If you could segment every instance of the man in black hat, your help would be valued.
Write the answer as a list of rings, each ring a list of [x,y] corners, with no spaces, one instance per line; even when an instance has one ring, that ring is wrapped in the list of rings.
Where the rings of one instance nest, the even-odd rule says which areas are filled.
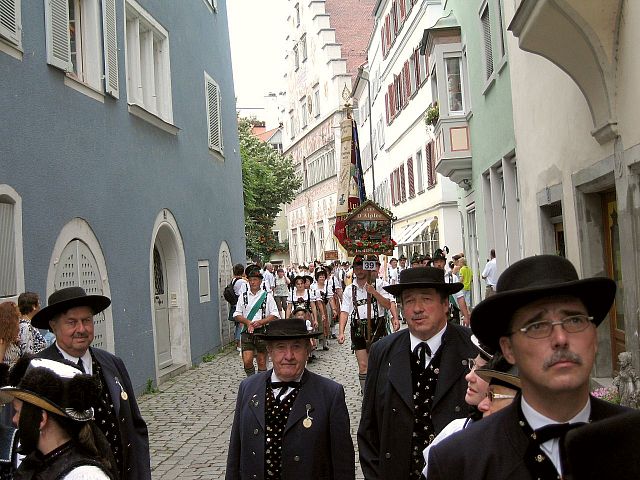
[[[385,338],[373,345],[370,351],[368,373],[358,434],[360,462],[366,479],[419,479],[424,465],[423,450],[444,427],[456,418],[464,418],[467,413],[465,398],[467,388],[468,358],[475,358],[477,350],[470,339],[470,329],[447,322],[448,296],[462,288],[462,284],[449,284],[445,282],[443,270],[431,267],[416,267],[402,271],[398,285],[385,286],[385,290],[395,295],[402,309],[408,328]]]
[[[353,283],[344,291],[339,320],[338,343],[343,344],[345,340],[345,328],[348,321],[350,325],[351,348],[355,353],[358,364],[358,375],[360,386],[363,391],[367,373],[368,353],[371,345],[387,334],[386,310],[391,307],[391,296],[383,289],[387,284],[384,280],[377,278],[377,271],[364,270],[364,260],[377,262],[378,258],[374,255],[368,255],[366,259],[359,255],[354,258],[353,265]],[[399,324],[396,318],[394,322],[394,330],[399,330]]]
[[[344,389],[340,384],[308,371],[305,367],[310,348],[309,339],[317,336],[319,332],[308,332],[305,320],[301,318],[292,318],[274,322],[266,333],[258,334],[265,341],[273,363],[273,370],[246,378],[240,385],[236,404],[227,462],[226,479],[231,480],[242,478],[273,479],[289,478],[294,479],[320,479],[351,480],[355,478],[355,455],[350,432],[349,416],[345,401]]]
[[[101,384],[101,394],[94,408],[96,424],[102,430],[110,445],[117,464],[120,478],[130,480],[151,479],[148,433],[146,424],[140,413],[128,372],[122,360],[109,352],[90,346],[94,338],[94,316],[109,307],[111,300],[103,295],[89,295],[80,287],[68,287],[58,290],[49,296],[47,307],[40,310],[32,319],[32,325],[37,328],[50,329],[56,336],[56,342],[36,355],[38,357],[59,361],[65,359],[77,365],[85,373],[96,376]]]
[[[505,358],[518,367],[522,393],[511,405],[474,426],[434,447],[430,453],[428,479],[556,479],[569,474],[565,460],[563,438],[569,430],[619,414],[625,409],[590,396],[589,380],[597,349],[597,327],[605,318],[615,298],[616,284],[611,279],[603,277],[580,279],[571,262],[559,256],[539,255],[518,261],[505,270],[498,280],[495,293],[476,306],[471,321],[472,330],[479,339],[491,348],[500,348]],[[460,449],[460,445],[474,445],[480,442],[487,444],[482,450]]]
[[[241,336],[241,343],[242,357],[245,373],[248,377],[255,374],[254,357],[258,367],[258,371],[265,371],[267,367],[267,353],[266,346],[262,340],[253,333],[262,332],[267,324],[276,319],[280,318],[278,308],[274,298],[272,292],[261,288],[263,277],[260,267],[255,266],[248,266],[245,272],[250,286],[238,298],[234,314],[234,320],[242,325]]]

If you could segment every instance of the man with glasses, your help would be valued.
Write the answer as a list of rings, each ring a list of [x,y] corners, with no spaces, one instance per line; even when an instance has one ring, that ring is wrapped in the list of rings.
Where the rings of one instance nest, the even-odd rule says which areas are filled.
[[[597,326],[603,321],[614,301],[616,288],[615,282],[605,277],[579,279],[576,270],[569,261],[558,256],[542,255],[523,259],[506,269],[497,282],[496,293],[483,301],[475,308],[471,320],[471,326],[475,335],[490,348],[499,348],[507,360],[518,367],[522,391],[508,407],[436,446],[429,454],[428,480],[444,478],[465,480],[509,478],[528,479],[556,479],[570,475],[565,462],[563,439],[569,430],[622,413],[627,409],[590,397],[589,378],[597,350]],[[471,445],[484,444],[485,448],[477,450],[461,449],[460,444]]]

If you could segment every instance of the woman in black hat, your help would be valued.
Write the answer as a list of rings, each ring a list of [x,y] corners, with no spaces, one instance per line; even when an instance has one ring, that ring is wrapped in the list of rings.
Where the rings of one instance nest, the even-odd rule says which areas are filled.
[[[13,421],[19,429],[20,441],[20,453],[26,455],[15,475],[16,480],[113,480],[117,478],[115,463],[108,442],[93,421],[94,411],[90,405],[94,404],[100,392],[99,385],[94,377],[84,374],[75,366],[70,363],[37,358],[22,357],[10,372],[9,382],[12,386],[0,388],[0,401],[12,400],[16,411]]]

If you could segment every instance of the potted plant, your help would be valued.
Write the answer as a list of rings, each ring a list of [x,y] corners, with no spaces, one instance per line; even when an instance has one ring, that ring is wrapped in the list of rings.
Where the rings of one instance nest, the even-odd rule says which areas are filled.
[[[427,108],[425,115],[425,121],[427,125],[435,126],[438,121],[439,117],[439,107],[437,102],[435,102]]]

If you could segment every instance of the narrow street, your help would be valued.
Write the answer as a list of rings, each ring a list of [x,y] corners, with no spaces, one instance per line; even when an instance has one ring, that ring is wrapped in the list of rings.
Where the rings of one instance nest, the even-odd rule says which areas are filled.
[[[160,393],[142,396],[140,400],[140,407],[149,429],[153,480],[214,480],[224,478],[226,458],[238,384],[244,377],[240,359],[235,349],[227,349],[215,357],[211,362],[203,363],[161,386]],[[311,370],[345,385],[346,399],[350,414],[352,435],[357,449],[355,436],[360,416],[361,399],[357,382],[355,357],[351,354],[348,342],[340,347],[334,340],[329,351],[316,352],[317,360],[307,367]],[[357,478],[363,478],[357,464]]]

